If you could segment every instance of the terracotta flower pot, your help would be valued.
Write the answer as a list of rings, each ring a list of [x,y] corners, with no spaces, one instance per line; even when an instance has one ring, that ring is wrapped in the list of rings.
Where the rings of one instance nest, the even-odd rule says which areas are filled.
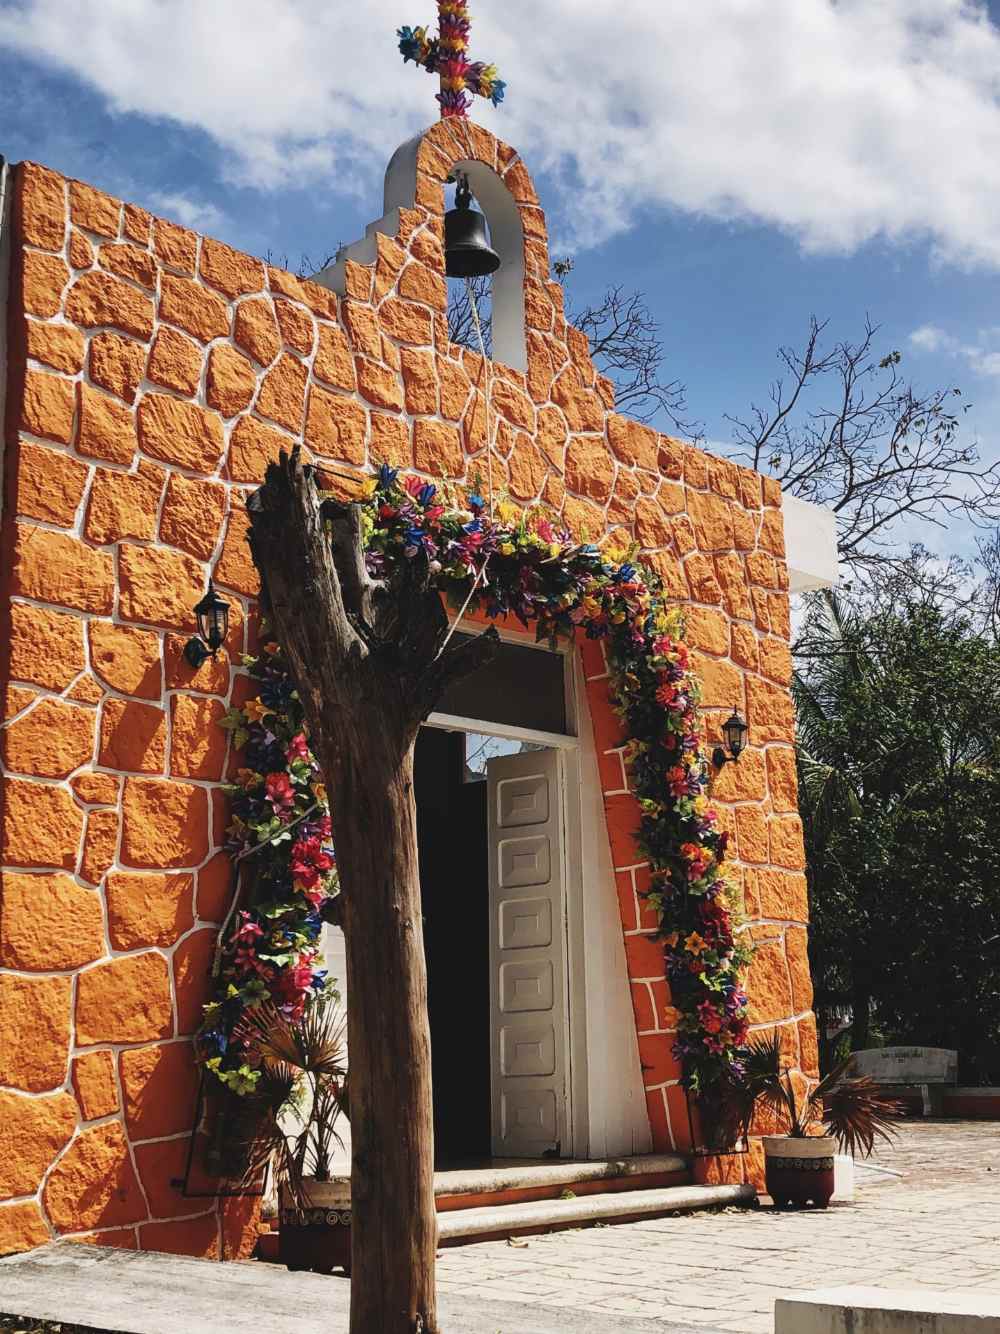
[[[834,1166],[835,1142],[833,1138],[824,1136],[798,1138],[789,1136],[764,1136],[766,1187],[776,1206],[782,1206],[789,1203],[803,1205],[812,1200],[818,1207],[827,1208],[834,1191]]]
[[[328,1274],[338,1267],[351,1274],[351,1199],[349,1178],[338,1178],[327,1182],[307,1180],[305,1184],[305,1208],[297,1209],[283,1188],[280,1203],[279,1261],[291,1270],[305,1270]]]

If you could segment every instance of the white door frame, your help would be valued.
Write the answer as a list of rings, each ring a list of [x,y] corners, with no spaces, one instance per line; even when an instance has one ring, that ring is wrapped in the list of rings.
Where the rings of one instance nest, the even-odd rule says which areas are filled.
[[[437,712],[430,714],[424,725],[450,731],[470,732],[504,739],[530,742],[559,752],[558,783],[566,873],[563,897],[563,920],[561,924],[565,953],[564,984],[564,1011],[566,1018],[566,1112],[567,1142],[562,1147],[563,1157],[583,1155],[587,1148],[587,1063],[585,998],[582,895],[581,794],[580,738],[578,732],[578,681],[576,645],[562,641],[553,649],[522,630],[497,627],[501,640],[545,652],[557,652],[563,659],[567,733],[563,734]],[[457,629],[472,634],[482,633],[482,625],[462,620]]]

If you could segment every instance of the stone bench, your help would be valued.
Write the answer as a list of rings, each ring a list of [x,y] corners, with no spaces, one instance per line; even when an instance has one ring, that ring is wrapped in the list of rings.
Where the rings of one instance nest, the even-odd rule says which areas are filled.
[[[957,1086],[958,1068],[957,1052],[952,1050],[917,1046],[891,1046],[857,1051],[852,1054],[850,1071],[851,1075],[868,1075],[880,1086],[889,1089],[915,1088],[920,1090],[924,1115],[941,1115],[944,1088]]]
[[[974,1293],[940,1293],[926,1290],[843,1287],[793,1295],[775,1300],[774,1334],[1000,1334],[1000,1297]]]

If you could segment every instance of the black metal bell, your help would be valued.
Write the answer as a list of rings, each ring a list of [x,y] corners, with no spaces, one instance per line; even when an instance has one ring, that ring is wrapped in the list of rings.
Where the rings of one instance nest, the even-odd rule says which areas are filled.
[[[496,271],[500,265],[500,256],[490,247],[485,216],[471,207],[471,193],[466,179],[461,177],[457,185],[455,207],[447,211],[445,218],[445,270],[448,277],[469,278],[484,276]]]

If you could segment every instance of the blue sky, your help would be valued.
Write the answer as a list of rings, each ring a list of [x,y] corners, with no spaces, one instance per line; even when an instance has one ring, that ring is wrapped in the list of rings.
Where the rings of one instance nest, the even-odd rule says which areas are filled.
[[[642,289],[661,326],[671,373],[687,383],[690,412],[704,422],[709,439],[727,439],[725,416],[766,395],[778,344],[801,342],[811,313],[830,320],[831,338],[853,338],[869,313],[920,384],[957,383],[974,405],[966,422],[992,461],[1000,445],[1000,9],[970,0],[706,0],[695,7],[667,0],[476,0],[473,53],[495,58],[510,89],[504,107],[474,114],[522,151],[546,208],[557,251],[574,253],[571,298],[583,305],[612,282]],[[0,0],[0,152],[11,161],[32,157],[256,253],[322,258],[380,213],[380,172],[393,146],[435,117],[434,80],[398,60],[393,33],[398,24],[434,21],[430,0],[363,0],[344,15],[311,0],[215,0],[206,6],[191,0]],[[968,547],[968,535],[956,532],[950,545]]]

